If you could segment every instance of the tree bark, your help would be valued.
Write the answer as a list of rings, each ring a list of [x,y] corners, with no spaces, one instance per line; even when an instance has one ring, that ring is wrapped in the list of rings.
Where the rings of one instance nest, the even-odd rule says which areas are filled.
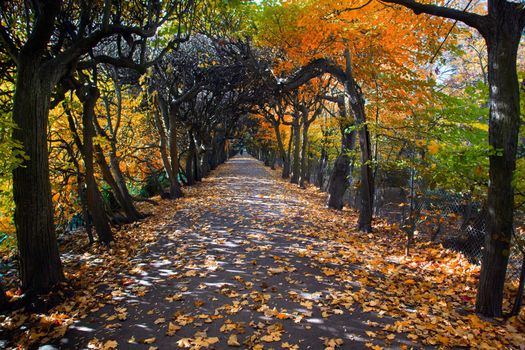
[[[358,225],[359,230],[365,232],[372,232],[374,184],[373,173],[371,164],[372,160],[370,137],[366,123],[365,104],[361,88],[354,79],[351,64],[350,53],[347,48],[345,51],[346,71],[346,75],[345,88],[350,98],[350,104],[355,118],[355,122],[359,135],[360,157],[361,162],[360,173],[360,203]]]
[[[51,72],[43,69],[39,57],[34,57],[32,46],[28,45],[21,50],[17,72],[17,78],[13,109],[13,119],[17,126],[13,131],[13,138],[21,144],[26,157],[22,165],[13,170],[13,190],[15,205],[15,221],[17,241],[19,253],[19,268],[23,291],[29,294],[47,292],[55,285],[64,279],[54,227],[49,170],[47,135],[49,107],[53,79]]]
[[[109,153],[110,163],[110,167],[114,178],[117,184],[117,187],[120,193],[121,202],[119,203],[121,207],[124,211],[128,220],[131,222],[139,220],[144,217],[137,209],[135,205],[132,197],[128,190],[124,176],[120,168],[120,160],[117,155],[116,145],[112,141],[112,148]]]
[[[292,126],[293,132],[293,167],[292,174],[290,182],[297,184],[299,183],[300,173],[300,148],[301,140],[300,125],[299,121],[295,121]]]
[[[341,127],[342,139],[342,144],[341,153],[336,160],[330,177],[328,193],[329,192],[328,207],[339,210],[343,209],[343,198],[348,186],[349,180],[348,182],[350,158],[348,153],[355,148],[356,139],[355,130],[352,130],[348,133],[345,132],[346,126]]]
[[[307,150],[308,144],[308,133],[309,125],[308,120],[308,115],[309,114],[305,113],[302,125],[302,134],[301,157],[301,173],[300,177],[299,186],[304,189],[308,171],[307,165],[308,166]]]
[[[319,165],[317,171],[316,184],[319,188],[321,190],[323,189],[324,175],[324,173],[327,161],[327,155],[325,147],[323,146],[321,150],[321,153],[319,161]]]
[[[162,163],[166,173],[167,177],[170,178],[174,176],[171,173],[171,167],[168,152],[168,141],[164,125],[160,115],[159,115],[158,111],[154,111],[155,125],[159,134],[159,145]]]
[[[174,109],[169,112],[169,119],[170,123],[169,128],[169,150],[171,170],[172,177],[170,177],[170,199],[176,199],[182,197],[183,195],[178,179],[179,169],[178,149],[177,142],[176,117],[176,113]]]
[[[86,193],[88,208],[93,220],[93,224],[95,228],[99,241],[105,244],[109,244],[113,239],[111,229],[107,215],[104,209],[104,203],[95,178],[94,173],[93,155],[94,153],[93,138],[95,134],[94,123],[94,107],[99,96],[99,92],[97,88],[93,86],[88,86],[84,94],[81,92],[76,94],[83,103],[83,114],[82,118],[83,128],[83,148],[82,153],[85,169]]]
[[[281,177],[284,179],[288,178],[289,176],[290,169],[289,160],[286,153],[282,139],[281,132],[280,134],[279,124],[275,123],[273,123],[273,125],[276,137],[279,155],[283,163],[283,167]]]
[[[486,316],[497,317],[502,315],[503,292],[508,261],[513,227],[514,201],[513,175],[516,165],[516,155],[520,123],[519,86],[516,68],[517,53],[521,32],[517,30],[519,26],[510,14],[500,13],[500,20],[497,25],[486,38],[488,53],[488,75],[490,94],[489,143],[495,152],[490,157],[488,200],[488,231],[486,237],[476,303],[476,311]]]
[[[285,169],[283,166],[283,171],[282,178],[286,178],[290,177],[291,163],[291,156],[292,146],[294,135],[293,127],[291,127],[290,130],[290,136],[288,142],[286,156],[286,160],[287,168],[285,173]]]
[[[84,221],[84,228],[85,226],[87,237],[88,235],[89,244],[93,244],[95,241],[92,232],[92,225],[90,221],[88,205],[87,201],[87,197],[85,191],[84,183],[80,173],[77,176],[77,190],[81,205],[82,216]],[[77,173],[81,170],[77,169]]]
[[[195,142],[192,131],[188,129],[188,150],[186,160],[186,173],[187,181],[188,185],[192,185],[196,182],[195,175],[195,153],[196,151]]]
[[[201,149],[201,144],[198,139],[195,136],[194,138],[196,149],[194,155],[194,172],[195,180],[198,181],[202,181],[202,171],[200,151]]]

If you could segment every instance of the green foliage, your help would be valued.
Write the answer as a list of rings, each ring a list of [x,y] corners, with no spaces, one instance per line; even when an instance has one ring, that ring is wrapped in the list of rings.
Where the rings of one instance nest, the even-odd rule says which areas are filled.
[[[493,153],[488,144],[488,107],[487,109],[488,89],[484,84],[479,83],[475,86],[471,86],[464,89],[464,97],[451,96],[441,92],[434,93],[438,103],[427,111],[425,139],[418,142],[418,148],[424,155],[420,165],[421,171],[432,187],[437,187],[460,192],[472,192],[480,196],[484,195],[488,179],[488,157]]]
[[[5,181],[10,179],[12,170],[21,165],[25,157],[21,145],[12,138],[12,132],[16,125],[12,122],[11,113],[0,113],[0,181]]]
[[[2,97],[0,115],[0,251],[1,253],[14,251],[15,243],[13,220],[14,206],[12,187],[12,172],[16,167],[21,166],[25,158],[21,144],[12,139],[12,132],[16,126],[12,119],[11,108],[12,110],[12,87],[10,83],[5,83],[1,85]]]

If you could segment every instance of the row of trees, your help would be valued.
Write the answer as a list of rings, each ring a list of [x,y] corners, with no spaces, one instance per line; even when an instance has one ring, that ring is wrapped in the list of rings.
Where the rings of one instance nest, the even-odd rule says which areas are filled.
[[[3,192],[3,217],[10,218],[10,208],[14,208],[14,221],[21,287],[29,301],[64,281],[56,234],[56,225],[67,225],[81,215],[90,241],[108,245],[113,239],[111,223],[128,223],[144,218],[135,203],[156,192],[172,200],[182,196],[181,184],[192,185],[229,156],[232,140],[238,136],[249,103],[256,94],[255,81],[239,64],[244,48],[242,43],[226,36],[240,26],[239,22],[226,22],[231,4],[215,1],[198,2],[191,0],[160,1],[146,0],[130,4],[124,1],[57,1],[15,1],[1,4],[1,36],[3,105],[2,110],[2,137],[8,140],[2,172],[2,184],[12,184],[12,191]],[[222,22],[220,36],[208,29],[212,21]]]
[[[334,105],[327,110],[337,111],[341,139],[341,149],[334,165],[329,184],[329,207],[342,208],[342,195],[349,184],[347,178],[355,164],[359,164],[359,230],[371,231],[376,169],[389,164],[379,164],[378,152],[380,140],[395,146],[391,149],[407,162],[419,161],[419,166],[427,166],[434,162],[450,169],[456,165],[465,177],[452,185],[450,177],[438,180],[439,171],[426,171],[427,177],[445,188],[467,188],[466,193],[486,189],[479,197],[489,215],[476,307],[478,312],[487,316],[501,316],[504,285],[513,234],[515,203],[513,181],[519,144],[520,104],[517,68],[517,52],[525,22],[525,12],[520,4],[506,1],[489,0],[486,4],[464,4],[462,9],[419,3],[411,0],[387,1],[418,13],[424,13],[454,20],[452,30],[434,16],[417,22],[407,22],[408,11],[379,2],[352,1],[336,4],[329,2],[291,2],[266,7],[262,20],[266,29],[258,40],[274,47],[282,54],[276,58],[275,70],[279,72],[278,89],[285,96],[260,107],[259,113],[275,132],[275,137],[265,131],[259,146],[268,149],[272,146],[283,162],[283,177],[287,176],[292,163],[292,182],[309,177],[302,166],[309,161],[303,149],[307,149],[309,120],[317,117],[316,99]],[[441,91],[428,73],[430,64],[440,53],[447,52],[447,40],[457,23],[462,21],[458,34],[474,28],[486,43],[487,55],[483,55],[484,47],[475,49],[483,77],[464,90],[459,99]],[[444,154],[439,149],[455,136],[442,135],[432,140],[437,131],[455,132],[454,127],[446,126],[447,120],[462,129],[466,120],[472,132],[459,136],[467,145],[455,162],[451,155],[438,159]],[[294,102],[292,91],[299,88],[299,94],[306,95],[304,84],[309,81],[326,80],[328,75],[335,80],[331,95],[319,90],[316,97],[305,97],[310,103],[309,108]],[[281,125],[291,125],[289,151],[285,152]],[[322,165],[325,150],[321,148],[319,156]],[[489,107],[488,120],[484,115],[484,105]],[[374,132],[373,141],[369,129],[380,126]],[[455,47],[454,39],[450,39],[451,48]],[[433,123],[424,127],[416,123]],[[354,147],[359,153],[359,160],[353,151]],[[301,148],[300,132],[301,126],[303,131]],[[448,66],[437,64],[437,69]],[[309,117],[299,117],[303,112]]]
[[[513,226],[513,174],[516,163],[520,119],[518,80],[516,70],[517,51],[525,21],[525,12],[518,4],[501,0],[489,0],[486,7],[478,6],[462,10],[404,0],[372,1],[303,1],[269,2],[262,5],[237,2],[181,0],[101,1],[32,0],[1,4],[2,114],[0,131],[9,141],[2,163],[2,182],[13,182],[14,219],[22,288],[29,296],[45,292],[64,280],[55,231],[58,217],[68,222],[74,214],[82,213],[92,242],[91,221],[99,242],[107,244],[113,239],[110,222],[131,222],[144,217],[134,204],[155,191],[174,200],[183,195],[181,184],[192,185],[228,157],[230,139],[243,137],[272,163],[278,160],[283,166],[283,176],[303,187],[309,178],[311,153],[318,152],[320,179],[330,158],[335,161],[329,180],[329,207],[340,209],[354,169],[359,169],[357,184],[360,194],[358,229],[371,231],[378,168],[397,171],[420,154],[420,167],[429,167],[428,153],[437,165],[452,158],[441,152],[444,139],[436,135],[441,131],[457,130],[459,121],[446,125],[465,99],[441,90],[429,70],[447,65],[429,63],[452,52],[448,24],[435,16],[415,21],[409,10],[449,18],[477,29],[488,45],[487,65],[481,63],[489,90],[488,146],[476,148],[471,163],[462,170],[474,174],[478,187],[488,187],[487,206],[489,225],[476,311],[488,316],[501,316],[504,281]],[[483,121],[483,105],[476,102],[470,104],[473,117],[465,122],[472,128]],[[486,128],[471,133],[482,140]],[[135,189],[149,186],[150,192],[141,194]]]

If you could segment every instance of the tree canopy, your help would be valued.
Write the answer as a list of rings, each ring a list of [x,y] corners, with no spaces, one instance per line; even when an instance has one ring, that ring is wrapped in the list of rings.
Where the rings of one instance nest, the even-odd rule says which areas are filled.
[[[236,154],[248,152],[306,193],[314,187],[327,194],[324,204],[346,223],[345,232],[363,235],[399,233],[405,240],[406,260],[427,244],[442,250],[450,248],[480,268],[472,311],[489,318],[512,317],[519,320],[525,283],[525,158],[523,100],[525,65],[521,35],[525,26],[525,9],[522,3],[504,0],[438,2],[407,0],[270,0],[266,1],[194,0],[99,0],[15,0],[0,3],[0,250],[3,256],[0,306],[6,308],[46,309],[65,301],[73,286],[70,268],[63,270],[67,254],[81,250],[109,255],[122,238],[119,228],[139,224],[153,215],[146,206],[176,206],[221,164]],[[433,337],[429,345],[448,346],[461,345]],[[351,225],[344,217],[350,208],[355,218]]]

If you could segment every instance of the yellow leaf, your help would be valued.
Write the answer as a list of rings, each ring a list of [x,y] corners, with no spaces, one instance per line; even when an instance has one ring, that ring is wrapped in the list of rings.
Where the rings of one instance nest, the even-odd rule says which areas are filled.
[[[114,340],[107,340],[103,345],[103,350],[105,350],[116,349],[118,346],[118,342]]]
[[[171,322],[169,322],[168,327],[168,329],[166,333],[167,336],[171,336],[175,335],[176,332],[181,329],[181,327]]]
[[[236,346],[234,347],[240,346],[240,343],[238,342],[237,335],[235,334],[231,334],[228,339],[227,344],[230,346]]]
[[[177,345],[182,348],[190,348],[191,346],[191,338],[181,338],[181,339],[177,341]]]
[[[155,336],[150,338],[145,339],[144,338],[143,343],[147,344],[151,344],[155,342],[156,340]]]

